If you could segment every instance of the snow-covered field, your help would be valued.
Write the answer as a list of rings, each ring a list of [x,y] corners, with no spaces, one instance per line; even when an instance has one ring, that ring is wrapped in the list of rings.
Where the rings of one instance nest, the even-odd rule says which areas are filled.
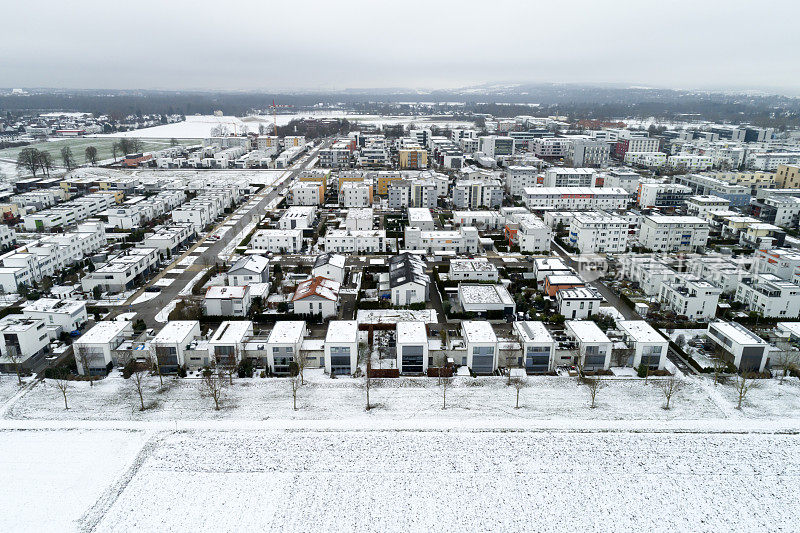
[[[800,507],[796,505],[800,467],[800,442],[795,435],[770,435],[591,433],[388,431],[260,431],[188,431],[170,434],[154,448],[108,510],[87,514],[88,524],[97,521],[99,531],[220,531],[555,531],[722,531],[793,530],[800,518]]]
[[[765,380],[751,393],[742,411],[736,410],[732,384],[715,386],[707,379],[685,378],[686,387],[667,411],[657,387],[637,379],[611,379],[598,394],[598,408],[589,409],[589,393],[572,378],[534,377],[521,394],[521,409],[514,409],[514,390],[501,378],[456,378],[447,393],[447,410],[442,410],[442,391],[436,379],[412,378],[378,381],[371,390],[372,411],[364,411],[365,391],[351,378],[330,379],[316,369],[306,371],[308,383],[299,390],[297,411],[292,409],[289,380],[272,378],[237,379],[226,390],[220,412],[201,394],[197,379],[166,379],[162,389],[156,376],[146,378],[145,411],[139,411],[134,386],[117,372],[93,385],[74,381],[68,394],[70,410],[64,410],[60,393],[49,380],[38,384],[21,397],[13,380],[0,379],[0,444],[6,452],[0,460],[4,483],[0,485],[0,530],[193,531],[530,531],[553,530],[582,531],[785,531],[794,530],[800,514],[796,501],[800,488],[800,381]]]
[[[793,380],[780,385],[776,380],[765,381],[760,389],[753,389],[742,411],[735,410],[735,392],[732,384],[714,386],[698,378],[686,378],[686,389],[673,398],[670,411],[662,409],[664,398],[651,377],[649,385],[638,379],[607,380],[608,385],[597,394],[597,408],[589,409],[589,394],[585,386],[578,386],[572,377],[531,377],[520,395],[520,409],[514,409],[515,391],[501,378],[457,378],[447,393],[448,410],[442,410],[442,392],[435,379],[420,378],[388,379],[372,386],[371,401],[379,406],[370,413],[372,419],[405,420],[420,417],[430,419],[489,419],[497,417],[518,420],[566,419],[571,420],[693,420],[731,418],[800,418],[800,382]],[[199,379],[166,379],[162,388],[156,375],[146,379],[145,398],[148,410],[138,411],[138,399],[131,383],[115,372],[91,387],[86,382],[74,382],[69,395],[70,409],[66,412],[60,402],[60,392],[48,381],[35,387],[9,409],[8,418],[46,420],[167,420],[244,419],[347,420],[363,417],[365,396],[358,380],[350,378],[329,379],[320,369],[306,371],[308,383],[298,393],[298,411],[292,410],[289,381],[281,378],[262,378],[236,379],[225,391],[221,411],[213,411],[211,401],[200,396]]]

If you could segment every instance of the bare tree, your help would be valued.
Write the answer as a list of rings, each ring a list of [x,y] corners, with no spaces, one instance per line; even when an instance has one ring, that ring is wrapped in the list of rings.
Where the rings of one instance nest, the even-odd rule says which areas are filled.
[[[63,165],[67,171],[71,171],[73,169],[77,167],[77,164],[71,150],[70,146],[65,146],[61,148],[60,153]]]
[[[737,379],[733,386],[737,394],[738,401],[736,409],[741,410],[743,401],[745,400],[747,394],[751,389],[760,387],[760,383],[754,380],[744,371]]]
[[[617,348],[612,350],[612,357],[617,367],[625,367],[631,359],[631,357],[634,353],[634,348],[627,346],[624,348]]]
[[[20,386],[23,384],[22,379],[22,365],[25,360],[25,358],[22,354],[16,347],[12,346],[8,346],[6,352],[7,356],[13,365],[18,379],[18,383]]]
[[[215,406],[215,410],[219,410],[224,391],[225,383],[224,374],[220,371],[216,369],[207,369],[204,373],[200,384],[201,388],[201,394],[212,398]]]
[[[63,368],[56,376],[53,380],[56,387],[62,394],[63,396],[65,406],[65,410],[69,410],[67,399],[67,393],[70,387],[69,384],[70,382],[68,378],[69,377],[68,372]]]
[[[725,350],[720,346],[716,346],[711,357],[712,364],[714,372],[714,384],[715,386],[723,381],[723,377],[722,374],[727,367],[728,363],[725,357]]]
[[[780,366],[782,370],[780,378],[780,384],[783,384],[785,378],[791,369],[796,369],[800,360],[800,351],[793,349],[789,343],[785,342],[777,342],[778,351],[773,353],[776,361],[776,366]]]
[[[93,146],[87,146],[84,152],[85,162],[86,162],[92,165],[96,165],[98,161],[98,155],[97,148]]]
[[[50,176],[50,172],[54,167],[54,162],[52,154],[45,150],[39,151],[38,161],[39,165],[43,172],[45,172],[48,177]]]
[[[596,408],[596,398],[598,391],[606,386],[606,383],[598,377],[584,377],[583,382],[587,387],[589,391],[591,400],[590,408]]]
[[[516,389],[516,401],[515,408],[518,409],[519,407],[519,401],[520,391],[527,386],[527,376],[516,376],[510,379],[510,385]]]
[[[115,164],[117,161],[117,155],[119,148],[119,147],[118,143],[114,142],[116,143],[112,143],[112,153]]]
[[[670,402],[673,396],[679,393],[685,387],[685,383],[674,375],[666,379],[660,380],[655,383],[657,387],[661,390],[665,397],[666,401],[664,408],[666,410],[670,409]]]
[[[302,384],[302,378],[299,373],[297,375],[291,376],[289,380],[290,384],[290,389],[292,394],[293,404],[293,410],[297,410],[297,402],[296,404],[297,397],[297,393]]]
[[[145,379],[150,372],[150,366],[147,362],[141,361],[137,358],[134,351],[130,350],[126,350],[120,359],[126,366],[130,365],[131,374],[129,379],[140,400],[140,410],[145,410],[143,398]]]
[[[305,384],[304,379],[304,370],[308,365],[308,357],[307,353],[303,350],[299,350],[295,355],[295,360],[298,366],[298,371],[300,378],[300,384],[303,385]]]
[[[21,169],[28,171],[35,177],[39,168],[39,150],[31,147],[24,148],[18,153],[16,165],[18,170]]]
[[[443,410],[447,408],[447,404],[446,399],[447,390],[452,384],[454,378],[447,376],[447,369],[444,367],[440,367],[439,374],[439,386],[441,387],[443,395]]]
[[[80,365],[84,375],[89,376],[90,387],[94,386],[90,374],[90,369],[93,358],[92,354],[89,348],[83,345],[75,344],[73,346],[76,359]]]

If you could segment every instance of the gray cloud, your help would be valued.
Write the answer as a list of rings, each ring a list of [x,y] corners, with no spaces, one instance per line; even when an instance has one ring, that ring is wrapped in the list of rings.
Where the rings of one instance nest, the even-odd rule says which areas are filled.
[[[795,54],[800,50],[800,35],[792,26],[800,8],[792,1],[761,2],[704,0],[650,1],[430,1],[379,2],[355,1],[323,2],[136,0],[122,4],[105,0],[73,3],[45,0],[34,2],[15,2],[4,5],[4,43],[0,50],[0,85],[10,87],[209,89],[332,89],[364,87],[446,88],[495,81],[546,82],[606,82],[689,88],[784,88],[793,92],[800,91],[800,67]]]

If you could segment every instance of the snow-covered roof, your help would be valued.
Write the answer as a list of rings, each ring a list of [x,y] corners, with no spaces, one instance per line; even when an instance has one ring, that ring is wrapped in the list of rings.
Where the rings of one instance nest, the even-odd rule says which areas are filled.
[[[561,300],[603,300],[603,298],[595,288],[591,287],[576,287],[578,288],[563,289],[557,292],[557,298]]]
[[[339,296],[339,292],[341,284],[339,282],[320,276],[316,276],[300,283],[295,292],[292,301],[296,301],[313,296],[318,296],[325,299],[333,301],[337,301]]]
[[[23,312],[51,313],[60,314],[71,314],[85,308],[85,302],[74,300],[50,298],[41,298],[33,302],[29,303],[22,308]]]
[[[422,344],[427,343],[427,332],[424,322],[412,321],[406,322],[399,322],[396,328],[397,344]]]
[[[483,321],[463,321],[461,324],[464,337],[467,343],[497,343],[497,338],[493,328],[489,322]]]
[[[434,309],[414,310],[390,309],[380,309],[376,310],[358,310],[357,315],[357,322],[360,324],[395,324],[406,321],[419,321],[430,324],[438,321],[437,314]]]
[[[577,285],[584,284],[583,279],[576,275],[546,275],[546,280],[549,285],[566,285],[564,284]]]
[[[305,321],[277,321],[269,335],[267,342],[270,344],[293,344],[301,341],[305,327]]]
[[[214,333],[210,340],[211,344],[241,343],[248,334],[252,331],[252,321],[244,320],[236,321],[225,321],[221,323],[219,328]]]
[[[153,339],[152,341],[154,344],[183,342],[192,331],[197,327],[199,332],[199,321],[187,321],[169,321]]]
[[[333,320],[329,322],[325,342],[328,343],[357,343],[358,339],[358,322],[354,320]]]
[[[432,216],[429,208],[408,208],[408,220],[411,222],[416,222],[433,221]]]
[[[653,343],[658,342],[668,343],[668,341],[656,330],[645,321],[643,320],[621,320],[616,323],[631,339],[637,342]]]
[[[599,328],[595,322],[588,320],[571,320],[564,323],[566,327],[581,343],[604,343],[611,342],[604,332]]]
[[[514,301],[508,291],[504,286],[500,285],[472,284],[459,284],[459,295],[462,305],[479,304],[500,304],[513,305]]]
[[[652,221],[657,224],[703,224],[707,223],[705,219],[693,216],[680,216],[658,215],[648,215],[643,217]]]
[[[210,286],[205,295],[206,299],[221,299],[244,298],[248,290],[248,286]]]
[[[519,321],[514,323],[514,328],[517,332],[524,343],[530,343],[553,342],[553,337],[542,322],[538,321]]]
[[[732,341],[741,345],[768,345],[768,343],[751,331],[742,325],[735,322],[716,321],[709,324],[709,332],[713,328]]]
[[[369,220],[373,220],[373,208],[350,208],[347,212],[347,219]]]
[[[127,321],[99,321],[92,328],[79,338],[76,342],[78,344],[105,344],[110,342],[118,336],[122,334],[125,330],[131,328],[131,323]]]
[[[454,259],[450,260],[450,270],[453,272],[496,272],[497,268],[494,264],[490,262],[485,258],[478,258],[474,259]]]
[[[317,257],[314,264],[314,268],[319,268],[328,264],[340,268],[344,268],[346,260],[345,256],[337,254],[327,253],[323,253]]]
[[[265,271],[269,266],[269,259],[261,255],[250,255],[240,259],[233,264],[228,271],[229,273],[244,269],[253,272],[260,273]]]

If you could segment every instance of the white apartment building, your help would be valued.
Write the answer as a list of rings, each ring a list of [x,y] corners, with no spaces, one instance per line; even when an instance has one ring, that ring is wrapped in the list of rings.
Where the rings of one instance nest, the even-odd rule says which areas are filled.
[[[677,155],[669,156],[667,160],[667,166],[671,168],[684,168],[690,171],[704,171],[711,170],[713,166],[713,158],[709,156],[696,155],[690,154],[679,154]]]
[[[608,165],[610,156],[610,146],[607,142],[586,136],[573,136],[568,149],[567,157],[574,167],[582,167],[587,166],[604,167]]]
[[[397,367],[401,374],[423,374],[427,372],[428,366],[429,352],[427,332],[425,323],[417,321],[402,321],[397,323],[396,328],[396,345]]]
[[[93,271],[84,275],[81,284],[84,291],[89,292],[93,291],[94,287],[99,286],[104,292],[118,292],[130,289],[140,280],[155,269],[158,264],[160,255],[156,248],[132,248],[113,258]]]
[[[625,219],[603,211],[577,212],[571,219],[569,234],[570,245],[577,247],[581,253],[623,253],[627,250],[628,223]]]
[[[408,225],[411,227],[417,228],[421,230],[430,231],[435,229],[435,226],[430,209],[426,208],[418,208],[408,207]]]
[[[727,360],[741,371],[752,371],[763,372],[771,350],[770,345],[758,336],[737,322],[716,321],[709,324],[707,335],[712,341],[723,349]]]
[[[596,186],[596,173],[594,169],[585,168],[552,167],[545,170],[543,183],[544,187],[587,187],[591,188]]]
[[[206,315],[211,316],[237,316],[242,317],[246,316],[249,311],[252,299],[249,286],[213,286],[209,287],[205,295],[204,304]]]
[[[307,229],[313,229],[314,223],[316,216],[316,206],[290,206],[284,213],[278,221],[278,228],[282,230]]]
[[[307,314],[311,315],[315,314],[320,315],[323,319],[331,317],[336,315],[338,310],[340,283],[337,281],[322,277],[313,277],[298,284],[292,299],[295,314]]]
[[[730,210],[730,200],[712,195],[697,195],[686,198],[686,207],[688,215],[706,219],[706,215],[711,212],[726,211]]]
[[[61,332],[70,333],[83,327],[89,321],[85,302],[67,299],[41,298],[22,307],[22,314],[26,317],[43,320],[50,331],[50,337],[54,339],[58,338]]]
[[[349,253],[385,253],[387,249],[386,234],[385,230],[357,230],[333,229],[327,231],[324,237],[320,239],[322,247],[326,252]]]
[[[771,274],[758,274],[751,280],[744,280],[739,283],[734,299],[744,304],[749,311],[754,311],[765,317],[794,318],[800,316],[800,286]]]
[[[236,261],[229,269],[226,275],[228,285],[235,286],[240,286],[249,285],[257,283],[268,283],[270,279],[269,274],[269,259],[260,255],[247,255]]]
[[[344,228],[348,230],[357,231],[369,231],[373,229],[374,217],[374,213],[373,208],[352,208],[348,209],[344,223]]]
[[[312,277],[322,277],[336,281],[340,284],[344,282],[345,274],[345,266],[346,260],[345,256],[331,253],[324,253],[316,257],[312,270]]]
[[[262,229],[257,231],[253,235],[249,244],[251,249],[277,253],[296,253],[300,252],[303,246],[303,230],[299,229],[290,230],[272,229]]]
[[[275,324],[268,337],[265,345],[267,353],[267,363],[274,373],[279,374],[288,374],[290,370],[290,364],[295,361],[302,347],[303,340],[307,335],[306,321],[293,321],[279,320]]]
[[[514,335],[521,345],[524,359],[517,364],[524,367],[528,374],[538,374],[554,371],[557,364],[555,354],[556,342],[543,323],[536,321],[515,321],[512,326]]]
[[[474,281],[497,282],[499,279],[499,272],[496,266],[485,258],[477,258],[475,259],[451,259],[449,263],[448,279],[456,281]]]
[[[543,158],[560,158],[567,157],[569,153],[569,149],[572,142],[571,139],[550,137],[532,139],[529,143],[529,145],[536,156]]]
[[[151,357],[159,366],[161,374],[177,373],[182,365],[194,370],[202,367],[202,361],[195,361],[189,354],[189,348],[193,341],[201,337],[200,321],[186,320],[184,321],[169,321],[150,342]]]
[[[753,271],[758,274],[772,274],[783,280],[792,281],[796,274],[800,268],[800,252],[786,249],[758,249],[754,251],[753,260]]]
[[[674,279],[670,281],[664,280],[661,285],[658,300],[664,305],[679,315],[685,316],[690,320],[705,321],[713,318],[716,314],[719,297],[722,293],[722,289],[713,284],[689,274],[677,274]]]
[[[411,250],[423,250],[428,253],[441,252],[455,252],[456,254],[477,253],[479,246],[479,235],[476,227],[462,227],[455,230],[445,230],[423,231],[418,228],[405,227],[405,248]]]
[[[663,369],[666,361],[669,341],[644,320],[618,320],[617,325],[624,333],[629,346],[634,350],[633,358],[628,364],[637,369],[642,363],[652,369]]]
[[[506,191],[514,197],[522,197],[525,187],[534,187],[538,185],[539,168],[532,166],[508,166],[505,172],[505,183]]]
[[[503,188],[499,180],[462,180],[455,183],[452,194],[453,204],[456,209],[477,209],[481,207],[495,208],[502,206],[503,194]]]
[[[189,245],[192,239],[196,234],[195,228],[190,224],[174,224],[176,225],[163,226],[158,228],[152,233],[145,236],[143,246],[157,249],[163,258],[168,254],[172,255],[176,254],[181,247]]]
[[[558,312],[567,319],[576,320],[582,320],[590,317],[598,311],[603,300],[599,292],[594,287],[575,287],[577,288],[564,289],[560,290],[556,293],[556,297]]]
[[[208,341],[208,354],[212,361],[218,364],[225,365],[239,364],[244,356],[245,342],[247,338],[252,337],[253,333],[253,322],[248,320],[237,320],[233,321],[223,321]]]
[[[325,189],[322,182],[312,181],[299,181],[291,186],[288,195],[288,200],[291,205],[304,206],[316,206],[324,203],[325,195]]]
[[[505,224],[505,218],[496,211],[480,210],[482,211],[465,211],[453,210],[453,224],[463,226],[473,226],[482,229],[501,229]]]
[[[372,185],[366,182],[355,182],[349,181],[342,184],[339,194],[339,202],[343,207],[348,208],[368,207],[372,205],[372,198],[373,196]]]
[[[357,320],[331,320],[328,326],[324,346],[324,355],[325,373],[346,376],[353,374],[358,364],[358,344],[359,336]]]
[[[498,340],[491,324],[485,321],[468,321],[461,321],[462,334],[466,348],[466,353],[462,360],[461,364],[466,366],[477,374],[490,374],[498,369],[499,359],[499,351]]]
[[[670,216],[648,215],[643,217],[639,234],[639,245],[656,252],[673,251],[693,251],[700,247],[705,246],[708,240],[709,228],[708,222],[700,218],[691,216]]]
[[[588,371],[593,371],[602,369],[609,370],[611,363],[612,342],[606,335],[593,321],[585,320],[566,320],[565,325],[567,335],[578,343],[578,360],[579,366]]]
[[[49,351],[49,338],[45,322],[40,318],[32,318],[13,314],[0,318],[0,372],[16,372],[18,363],[22,369],[32,371],[42,362]]]
[[[526,207],[531,210],[543,210],[547,209],[566,210],[592,210],[596,209],[611,210],[625,210],[630,202],[630,194],[622,188],[611,187],[603,188],[563,187],[535,187],[524,189],[524,198]]]
[[[624,158],[624,162],[629,165],[651,168],[659,168],[665,166],[667,162],[667,154],[656,151],[652,152],[626,151]]]
[[[542,253],[549,252],[552,238],[552,229],[547,225],[538,217],[532,214],[527,213],[517,213],[509,215],[506,219],[505,230],[505,234],[511,244],[517,244],[521,252]]]
[[[82,375],[105,375],[110,362],[116,364],[120,361],[114,360],[114,352],[124,341],[132,338],[133,330],[131,321],[116,320],[97,322],[93,327],[73,343],[73,347],[78,373]],[[83,360],[88,361],[88,368],[83,368]]]

